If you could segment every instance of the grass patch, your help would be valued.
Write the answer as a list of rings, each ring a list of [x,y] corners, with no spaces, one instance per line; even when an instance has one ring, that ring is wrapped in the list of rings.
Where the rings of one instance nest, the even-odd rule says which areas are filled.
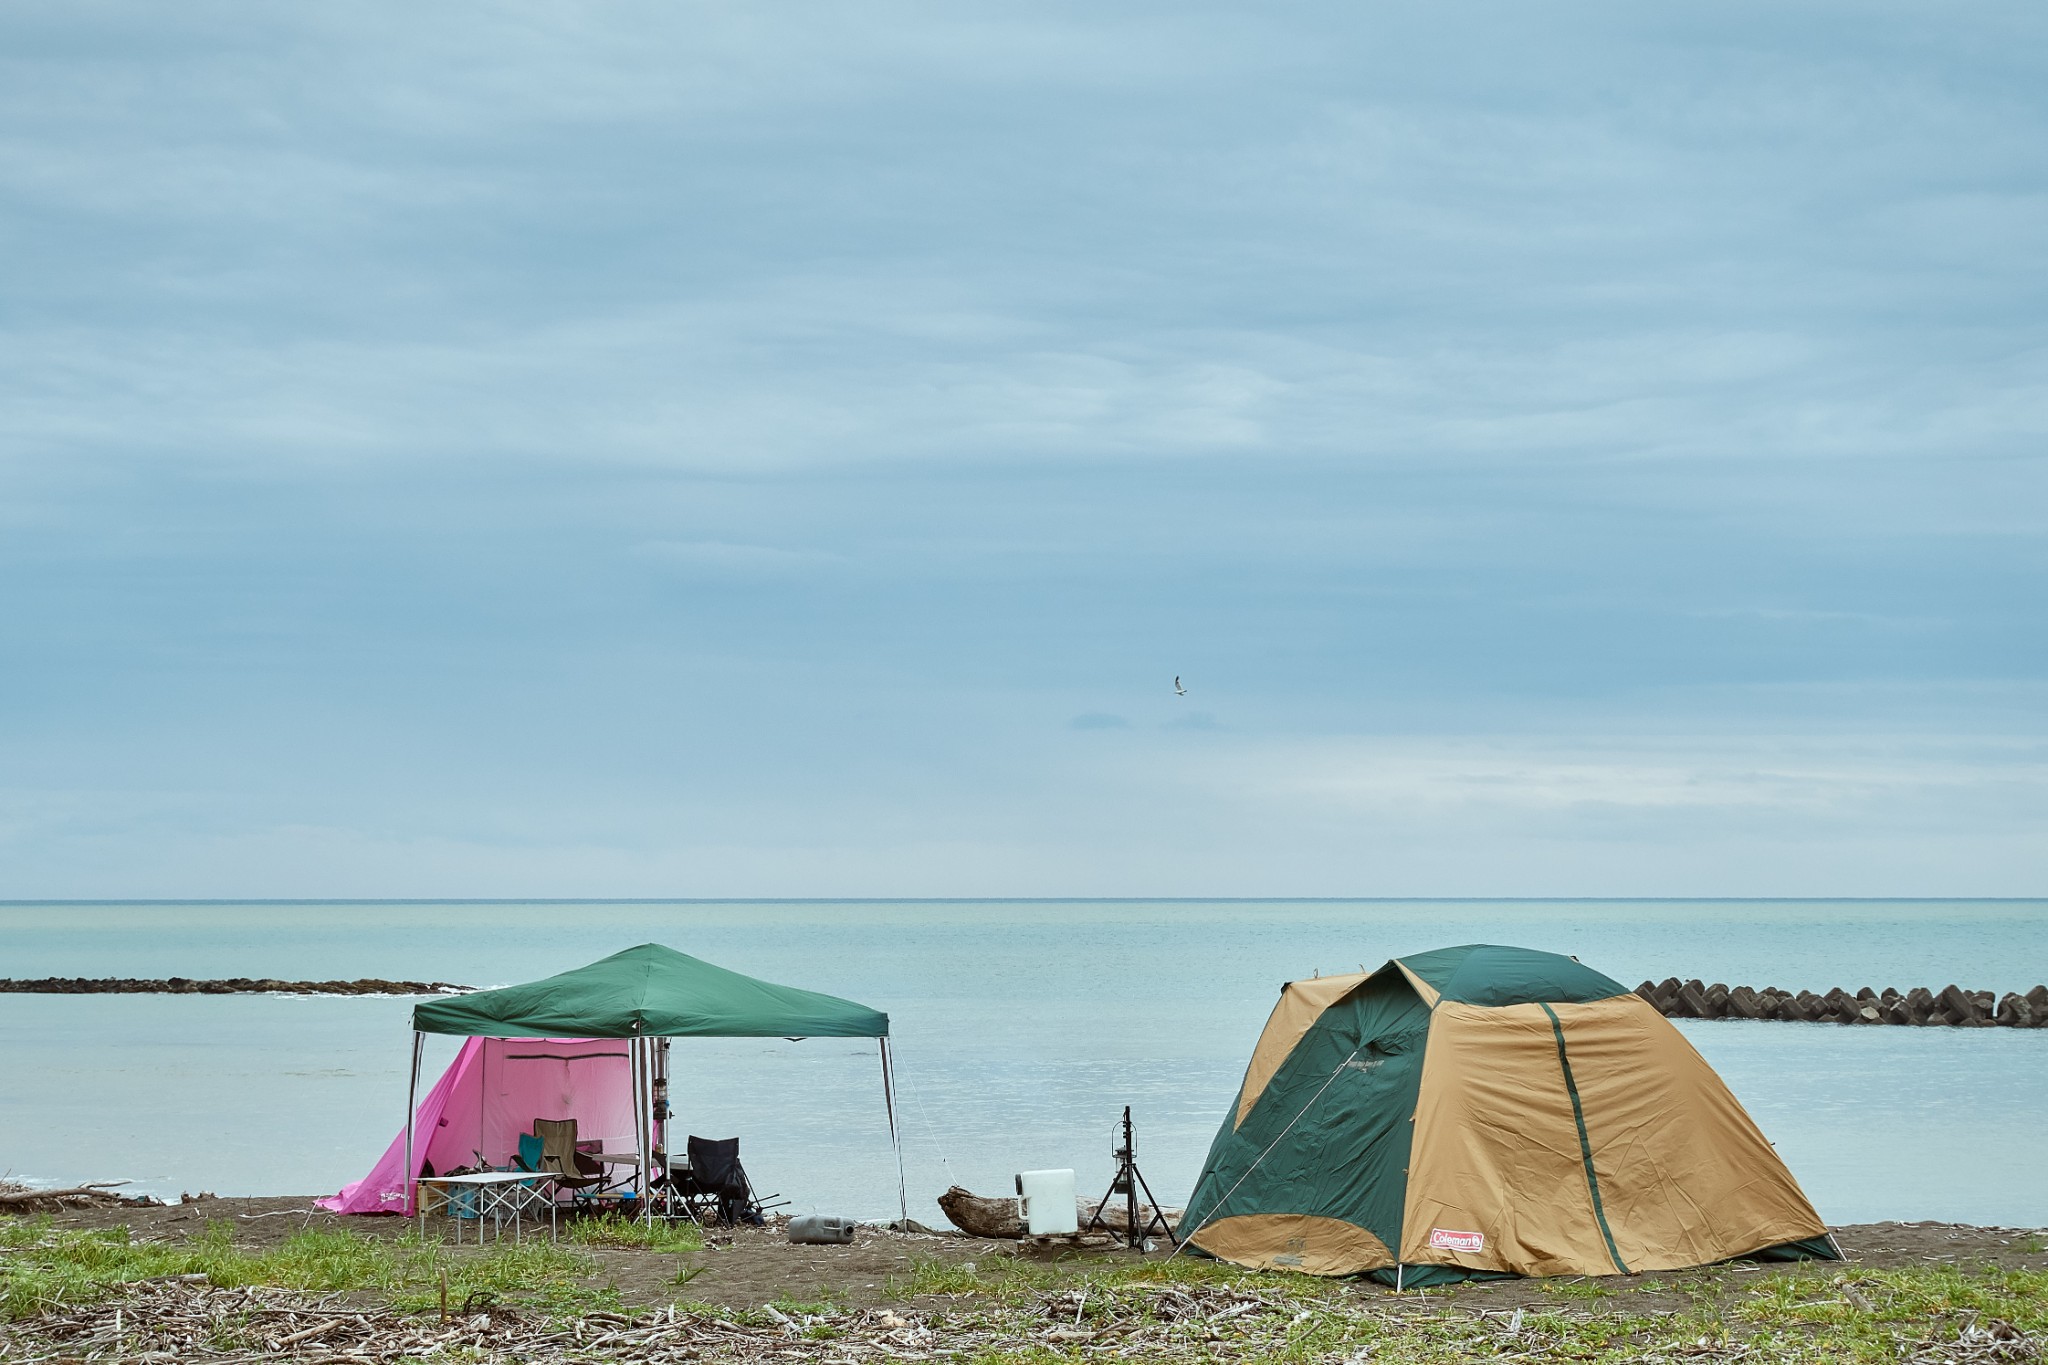
[[[1031,1297],[1064,1282],[1057,1271],[1007,1255],[989,1255],[977,1261],[952,1262],[926,1257],[915,1260],[907,1273],[890,1277],[884,1291],[892,1299],[903,1300],[929,1295],[982,1296],[1009,1303]]]
[[[348,1229],[300,1231],[273,1248],[255,1249],[236,1246],[228,1223],[213,1223],[199,1236],[182,1242],[136,1242],[123,1229],[76,1231],[54,1229],[46,1218],[0,1224],[0,1319],[17,1320],[49,1310],[93,1301],[123,1282],[202,1273],[215,1287],[266,1286],[307,1291],[376,1291],[404,1311],[438,1307],[441,1279],[446,1274],[451,1304],[481,1294],[558,1313],[617,1306],[616,1291],[590,1283],[596,1260],[581,1251],[537,1241],[467,1254],[411,1235],[393,1240],[369,1238]]]
[[[1054,1318],[1073,1337],[991,1349],[965,1357],[981,1365],[1039,1365],[1086,1360],[1131,1329],[1151,1333],[1144,1358],[1211,1359],[1227,1356],[1276,1362],[1384,1361],[1426,1365],[1503,1357],[1533,1362],[1627,1362],[1731,1353],[1792,1365],[1885,1362],[1956,1351],[1962,1334],[2002,1322],[2035,1339],[2048,1334],[2048,1272],[1921,1267],[1883,1271],[1855,1268],[1785,1270],[1756,1280],[1708,1274],[1645,1289],[1678,1290],[1691,1301],[1676,1312],[1637,1297],[1639,1288],[1621,1280],[1578,1279],[1534,1282],[1544,1299],[1516,1310],[1485,1306],[1493,1300],[1447,1288],[1395,1296],[1372,1284],[1253,1272],[1187,1258],[1089,1265],[1043,1286],[1044,1264],[991,1258],[974,1265],[923,1260],[890,1287],[898,1298],[945,1294],[954,1301],[938,1311],[960,1325],[1042,1334],[1046,1316],[1040,1289],[1064,1291]],[[1212,1324],[1204,1316],[1180,1317],[1174,1290],[1224,1284],[1256,1292],[1267,1305]],[[1982,1350],[1981,1336],[1959,1349]]]
[[[704,1246],[701,1230],[693,1223],[658,1221],[651,1224],[624,1218],[614,1212],[599,1216],[578,1218],[565,1225],[561,1233],[563,1240],[574,1245],[611,1248],[628,1248],[677,1253],[700,1251]]]

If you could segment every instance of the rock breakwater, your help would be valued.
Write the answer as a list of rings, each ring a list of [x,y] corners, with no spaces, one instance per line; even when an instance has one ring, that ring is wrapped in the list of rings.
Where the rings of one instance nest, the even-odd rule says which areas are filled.
[[[179,977],[159,979],[52,977],[35,979],[0,979],[0,993],[101,994],[153,993],[218,995],[263,993],[349,995],[438,995],[466,993],[474,988],[439,982],[398,981],[370,978],[353,980],[304,981],[240,978],[214,979],[190,979]]]
[[[1644,982],[1636,992],[1669,1018],[1741,1019],[1869,1025],[2048,1028],[2048,986],[2037,985],[2026,993],[2009,992],[2000,998],[1990,991],[1970,991],[1951,984],[1937,991],[1919,987],[1906,991],[1865,987],[1852,993],[1838,986],[1824,993],[1740,986],[1670,978],[1660,983]]]

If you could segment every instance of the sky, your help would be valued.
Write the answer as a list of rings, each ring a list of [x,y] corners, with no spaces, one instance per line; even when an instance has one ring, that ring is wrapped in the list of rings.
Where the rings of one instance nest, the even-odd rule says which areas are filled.
[[[0,897],[2044,895],[2048,874],[2048,10],[2026,3],[1080,4],[109,4],[0,9]]]

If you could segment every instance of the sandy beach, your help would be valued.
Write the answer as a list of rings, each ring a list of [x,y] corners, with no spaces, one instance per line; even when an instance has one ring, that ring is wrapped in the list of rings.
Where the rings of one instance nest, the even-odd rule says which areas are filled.
[[[713,1229],[704,1250],[677,1255],[622,1248],[591,1247],[605,1282],[616,1285],[624,1302],[636,1309],[670,1304],[678,1262],[703,1270],[688,1281],[689,1299],[740,1309],[778,1300],[839,1300],[861,1307],[899,1301],[901,1286],[890,1283],[922,1259],[954,1265],[1017,1257],[1061,1275],[1074,1276],[1135,1259],[1126,1251],[1033,1250],[1014,1242],[980,1239],[946,1231],[923,1236],[863,1228],[853,1246],[793,1246],[779,1227]],[[418,1221],[393,1217],[341,1217],[313,1208],[311,1195],[273,1198],[220,1199],[142,1208],[112,1207],[81,1209],[51,1216],[53,1227],[86,1230],[124,1229],[135,1239],[184,1239],[222,1222],[232,1227],[235,1242],[253,1247],[275,1246],[305,1229],[347,1229],[362,1236],[396,1240],[416,1231]],[[2048,1272],[2048,1230],[2000,1228],[1933,1222],[1887,1222],[1833,1228],[1850,1266],[1886,1269],[1951,1266],[1987,1270]],[[1447,1292],[1452,1300],[1487,1309],[1551,1301],[1542,1280],[1509,1280],[1464,1284]],[[1651,1303],[1728,1272],[1714,1269],[1606,1278],[1599,1283]],[[1743,1268],[1740,1278],[1839,1273],[1840,1265],[1780,1263]],[[1357,1293],[1376,1298],[1391,1291],[1360,1282]],[[441,1235],[447,1221],[429,1219],[429,1236]],[[1164,1260],[1167,1252],[1154,1251],[1148,1260]]]
[[[1097,1359],[1585,1359],[2037,1361],[2048,1341],[2048,1231],[1934,1223],[1876,1223],[1835,1228],[1845,1263],[1740,1264],[1599,1279],[1507,1280],[1400,1294],[1370,1282],[1251,1272],[1165,1252],[1042,1249],[957,1235],[862,1229],[852,1246],[793,1246],[780,1226],[711,1231],[700,1250],[548,1243],[547,1237],[440,1248],[441,1222],[428,1227],[454,1307],[385,1286],[339,1290],[267,1283],[261,1270],[160,1275],[113,1283],[0,1326],[0,1361],[58,1361],[127,1352],[137,1359],[251,1360],[260,1355],[336,1363],[448,1349],[470,1359]],[[416,1222],[394,1218],[341,1218],[312,1209],[311,1198],[212,1199],[152,1207],[101,1206],[0,1221],[0,1277],[16,1276],[36,1245],[116,1242],[148,1248],[229,1248],[256,1267],[303,1245],[413,1247]],[[528,1295],[508,1279],[494,1292],[463,1291],[471,1272],[517,1264],[536,1289],[550,1274],[576,1283],[576,1302]]]

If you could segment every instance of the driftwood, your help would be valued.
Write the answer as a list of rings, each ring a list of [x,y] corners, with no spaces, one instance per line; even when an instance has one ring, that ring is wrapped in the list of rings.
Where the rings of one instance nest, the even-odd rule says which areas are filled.
[[[825,1360],[842,1365],[937,1365],[1022,1352],[1041,1357],[1113,1348],[1119,1355],[1159,1360],[1215,1354],[1218,1342],[1245,1356],[1268,1359],[1301,1347],[1290,1340],[1301,1322],[1293,1300],[1269,1291],[1203,1283],[1069,1291],[960,1311],[911,1305],[812,1312],[768,1306],[749,1312],[671,1307],[633,1312],[592,1311],[566,1319],[494,1304],[447,1316],[355,1307],[336,1295],[167,1281],[129,1283],[90,1305],[56,1304],[26,1320],[0,1323],[0,1361],[202,1362],[206,1365],[393,1365],[421,1359],[461,1360],[483,1365],[547,1365],[567,1361],[630,1361],[640,1365],[782,1365]],[[1392,1321],[1381,1307],[1342,1310],[1377,1329]]]
[[[159,1202],[147,1196],[134,1197],[112,1194],[111,1190],[130,1182],[124,1181],[92,1182],[77,1186],[54,1189],[36,1188],[0,1183],[0,1210],[31,1212],[52,1210],[84,1204],[112,1204],[139,1206]]]
[[[1113,1232],[1123,1236],[1128,1233],[1129,1211],[1125,1200],[1117,1199],[1099,1207],[1093,1200],[1080,1201],[1079,1210],[1079,1223],[1086,1228],[1099,1209],[1102,1221]],[[1153,1228],[1153,1236],[1158,1235],[1152,1220],[1156,1214],[1163,1217],[1169,1231],[1176,1229],[1183,1210],[1172,1208],[1156,1210],[1151,1205],[1140,1202],[1137,1211],[1139,1229]]]
[[[492,1303],[447,1316],[364,1307],[343,1296],[251,1287],[215,1288],[201,1276],[113,1285],[106,1298],[83,1304],[49,1301],[32,1317],[0,1323],[0,1362],[135,1361],[189,1365],[390,1365],[419,1360],[462,1361],[478,1365],[558,1365],[566,1361],[629,1361],[637,1365],[904,1365],[1025,1356],[1050,1360],[1358,1360],[1404,1338],[1441,1345],[1461,1358],[1528,1359],[1545,1355],[1540,1334],[1522,1337],[1520,1310],[1406,1301],[1390,1294],[1296,1294],[1276,1276],[1155,1283],[1097,1283],[1059,1290],[865,1308],[727,1310],[676,1306],[629,1312],[594,1311],[566,1318]],[[2007,1365],[2042,1359],[2048,1339],[1966,1309],[1960,1326],[1949,1314],[1891,1324],[1893,1358],[1914,1365]],[[1733,1333],[1707,1344],[1644,1348],[1642,1360],[1757,1362],[1757,1346]],[[1572,1322],[1588,1323],[1584,1310],[1556,1305]]]
[[[1024,1240],[1030,1235],[1017,1198],[993,1198],[976,1195],[956,1184],[939,1197],[937,1202],[956,1227],[972,1236],[993,1239]],[[1127,1231],[1128,1209],[1123,1201],[1114,1201],[1102,1209],[1102,1218],[1112,1232],[1123,1234]],[[1077,1201],[1078,1222],[1085,1228],[1098,1207],[1094,1201]],[[1141,1228],[1154,1212],[1150,1205],[1141,1204],[1138,1213]],[[1169,1227],[1176,1226],[1181,1210],[1169,1209],[1163,1211]]]
[[[991,1198],[976,1195],[955,1184],[937,1198],[937,1202],[950,1221],[957,1227],[972,1236],[995,1239],[1022,1239],[1027,1233],[1017,1198]]]
[[[267,993],[353,995],[435,995],[467,993],[475,988],[440,982],[396,981],[371,978],[353,980],[303,981],[242,978],[212,979],[54,978],[0,979],[0,993],[97,994],[114,993],[204,994],[211,995]]]
[[[1668,1017],[1690,1019],[1737,1019],[1869,1025],[2048,1028],[2048,986],[2038,985],[2025,993],[2009,992],[2001,998],[1990,991],[1969,991],[1952,984],[1937,992],[1926,988],[1847,991],[1837,986],[1822,994],[1704,983],[1697,979],[1682,982],[1674,977],[1658,983],[1644,981],[1635,992]]]

